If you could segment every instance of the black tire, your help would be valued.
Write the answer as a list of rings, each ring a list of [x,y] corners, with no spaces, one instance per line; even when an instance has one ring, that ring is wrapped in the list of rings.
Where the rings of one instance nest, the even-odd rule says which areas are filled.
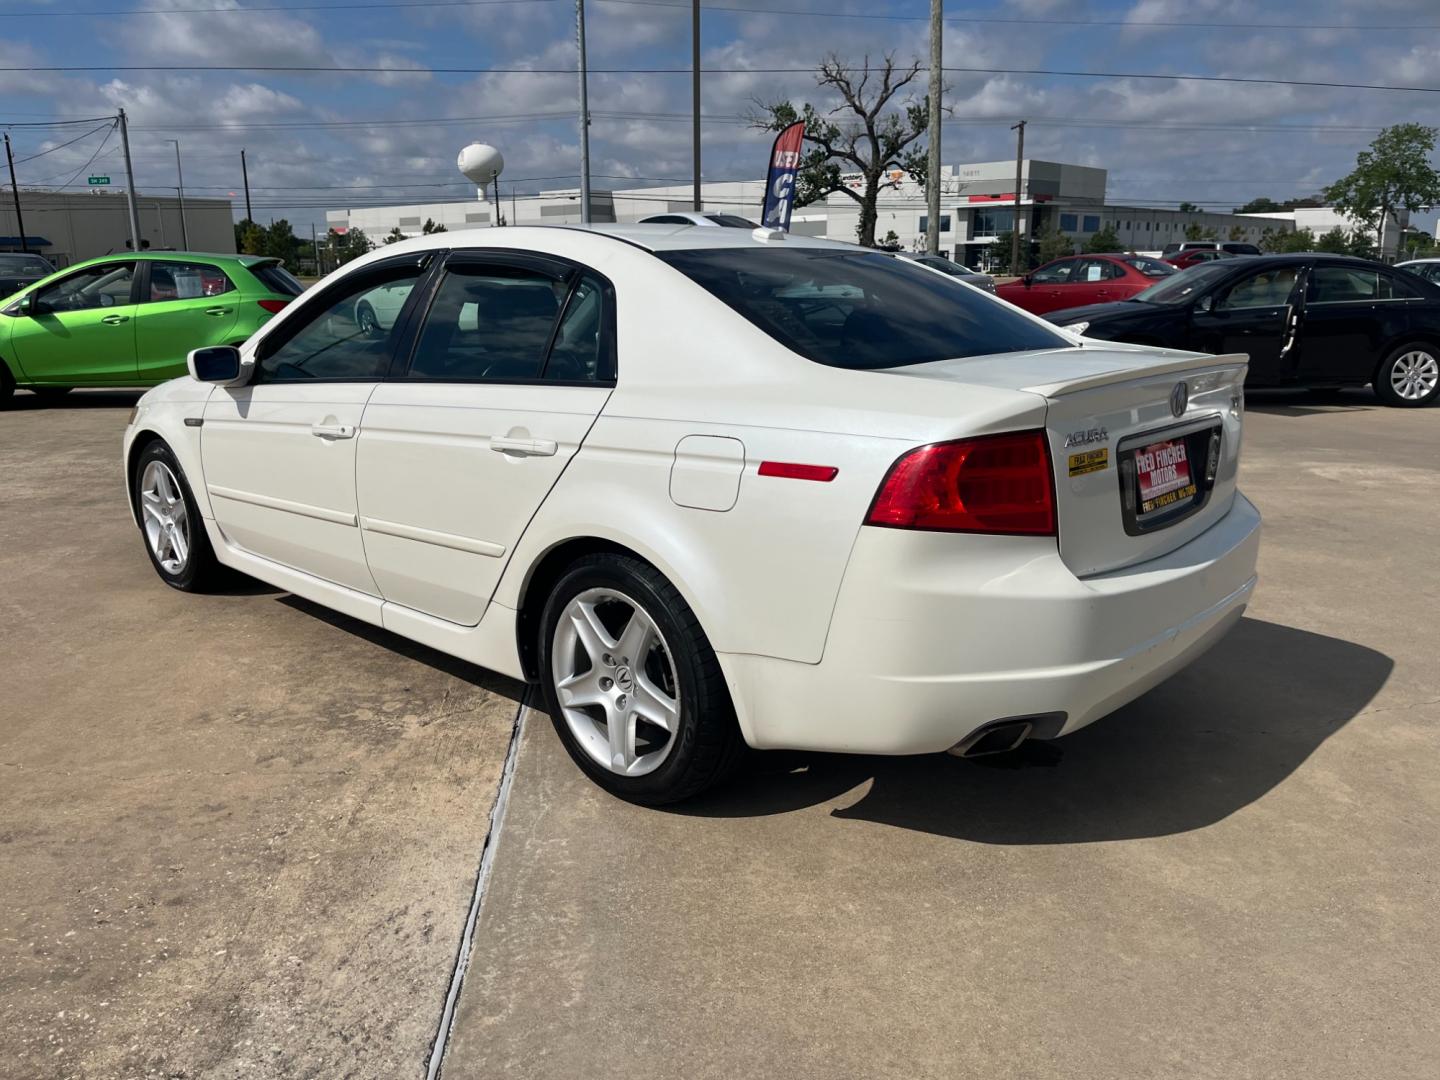
[[[28,387],[36,396],[47,401],[57,400],[70,392],[74,388],[66,386],[36,385]]]
[[[13,397],[15,386],[15,382],[6,364],[0,360],[0,409],[7,408]]]
[[[1411,342],[1400,346],[1389,353],[1377,368],[1372,383],[1375,394],[1384,404],[1395,407],[1416,408],[1433,404],[1440,396],[1440,377],[1435,378],[1428,392],[1419,397],[1405,397],[1397,388],[1394,381],[1397,366],[1417,353],[1427,357],[1434,369],[1440,369],[1440,348],[1421,342]]]
[[[222,584],[225,578],[225,569],[216,559],[190,486],[175,456],[166,443],[157,439],[146,445],[137,458],[132,484],[135,515],[146,552],[157,573],[165,583],[178,590],[188,592],[201,592]],[[142,479],[152,461],[162,463],[174,478],[182,500],[187,523],[189,543],[187,557],[177,570],[167,569],[156,553],[147,535],[142,500]]]
[[[598,785],[621,799],[643,805],[663,805],[689,798],[727,778],[743,759],[746,749],[718,660],[692,610],[674,586],[655,568],[637,557],[615,553],[601,553],[581,558],[564,573],[547,598],[540,622],[538,651],[542,692],[556,730],[575,764]],[[612,589],[630,598],[649,616],[667,644],[680,702],[678,724],[667,756],[653,772],[638,776],[623,776],[601,765],[581,746],[564,715],[556,688],[552,662],[557,628],[567,605],[584,591],[596,588]]]

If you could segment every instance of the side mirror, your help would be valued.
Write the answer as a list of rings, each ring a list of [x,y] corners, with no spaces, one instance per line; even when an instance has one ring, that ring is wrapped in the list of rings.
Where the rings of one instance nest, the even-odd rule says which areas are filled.
[[[221,386],[241,386],[247,383],[253,370],[253,362],[243,363],[240,350],[233,346],[216,346],[192,350],[187,357],[187,365],[190,375],[197,380]]]
[[[1033,275],[1030,273],[1025,273],[1021,279],[1023,284],[1027,289],[1033,284]]]

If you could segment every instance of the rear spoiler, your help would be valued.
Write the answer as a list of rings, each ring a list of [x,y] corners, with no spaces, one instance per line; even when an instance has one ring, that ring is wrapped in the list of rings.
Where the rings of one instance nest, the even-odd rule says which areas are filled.
[[[1051,398],[1111,384],[1160,375],[1209,372],[1219,369],[1238,370],[1242,377],[1248,368],[1249,355],[1241,353],[1217,355],[1186,353],[1164,349],[1159,355],[1174,355],[1175,359],[1156,363],[1141,369],[1121,369],[1076,378],[1025,386],[1025,390]],[[1156,351],[1147,347],[1135,346],[1136,351]],[[1120,347],[1119,343],[1107,343],[1106,348]]]

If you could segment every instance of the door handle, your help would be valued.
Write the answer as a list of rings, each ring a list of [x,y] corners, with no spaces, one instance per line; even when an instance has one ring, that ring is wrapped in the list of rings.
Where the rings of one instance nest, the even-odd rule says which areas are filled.
[[[104,317],[100,320],[103,324],[110,325],[119,325],[129,321],[129,316],[119,315],[109,315]]]
[[[356,430],[355,426],[339,424],[315,423],[311,427],[312,434],[323,439],[348,439],[354,437]]]
[[[492,437],[490,441],[490,449],[497,452],[520,456],[554,456],[559,448],[555,441],[522,438]]]
[[[233,309],[226,307],[213,307],[204,310],[204,315],[215,317],[220,317],[231,313]]]

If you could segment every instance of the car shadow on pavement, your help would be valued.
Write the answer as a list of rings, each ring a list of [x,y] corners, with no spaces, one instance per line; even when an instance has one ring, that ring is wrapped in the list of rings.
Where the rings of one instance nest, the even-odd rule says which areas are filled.
[[[1335,638],[1252,619],[1243,619],[1225,640],[1185,671],[1116,713],[1056,742],[1026,744],[1017,753],[967,761],[943,755],[890,758],[785,752],[755,755],[741,776],[718,792],[673,808],[677,813],[721,817],[763,816],[788,812],[838,799],[870,780],[869,788],[854,801],[831,811],[834,818],[868,821],[954,838],[993,844],[1069,844],[1171,835],[1212,825],[1263,796],[1293,773],[1321,743],[1364,709],[1387,680],[1394,662],[1380,652]]]
[[[1329,414],[1340,410],[1351,411],[1365,411],[1385,408],[1369,387],[1362,388],[1299,390],[1292,389],[1274,390],[1246,390],[1246,411],[1285,417],[1299,417]]]
[[[141,389],[125,390],[76,390],[61,396],[42,396],[18,388],[6,407],[6,411],[47,410],[107,408],[132,408],[145,391]]]
[[[444,653],[396,634],[292,594],[284,594],[279,602],[396,654],[404,656],[482,689],[501,695],[519,704],[524,696],[525,684],[509,677]]]

